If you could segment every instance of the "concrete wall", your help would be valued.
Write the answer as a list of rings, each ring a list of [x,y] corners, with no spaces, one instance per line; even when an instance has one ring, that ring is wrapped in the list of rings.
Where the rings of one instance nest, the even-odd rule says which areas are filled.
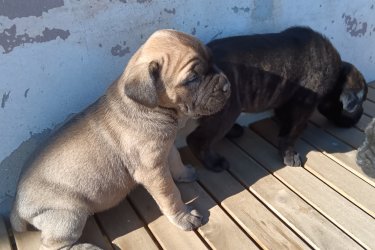
[[[218,0],[62,0],[1,0],[0,5],[0,213],[7,214],[9,210],[23,162],[36,145],[46,137],[55,126],[63,121],[70,114],[79,111],[93,101],[104,92],[107,86],[121,73],[129,58],[146,38],[154,31],[161,28],[174,28],[197,36],[206,42],[212,39],[232,35],[271,32],[276,32],[293,25],[307,25],[327,35],[341,53],[343,58],[357,65],[364,74],[367,80],[375,80],[375,1],[363,0],[310,0],[236,0],[230,1]]]

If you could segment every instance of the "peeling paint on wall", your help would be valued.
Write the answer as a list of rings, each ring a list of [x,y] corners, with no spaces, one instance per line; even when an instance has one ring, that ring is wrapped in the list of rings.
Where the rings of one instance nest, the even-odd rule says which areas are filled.
[[[7,92],[9,93],[4,93],[2,97],[1,106],[1,108],[4,108],[6,103],[8,100],[10,95],[10,91]]]
[[[31,89],[29,88],[27,89],[26,89],[24,93],[24,97],[27,98],[29,90]]]
[[[166,12],[166,13],[175,15],[176,13],[176,9],[175,8],[171,9],[164,8],[164,12]]]
[[[118,44],[115,46],[111,48],[111,53],[113,56],[117,56],[122,57],[129,53],[130,53],[130,49],[127,45],[127,47],[122,47],[126,45],[126,42],[123,42],[123,46],[119,44]]]
[[[26,17],[33,16],[38,17],[42,16],[43,12],[48,12],[48,10],[64,6],[64,0],[2,0],[0,3],[0,16],[5,16],[11,19]]]
[[[193,27],[191,33],[192,35],[196,35],[196,29],[197,28]]]
[[[342,17],[346,26],[346,30],[351,36],[356,37],[360,37],[365,35],[367,30],[367,22],[363,22],[357,21],[357,19],[356,18],[349,15],[347,15],[344,13],[343,12]]]
[[[233,12],[236,13],[240,12],[241,11],[247,13],[251,10],[250,9],[249,7],[239,7],[235,6],[233,7],[232,8]]]
[[[3,54],[6,54],[12,51],[14,48],[27,43],[42,43],[54,40],[58,37],[64,40],[68,38],[70,34],[69,30],[65,30],[53,28],[51,29],[46,27],[42,34],[34,37],[30,37],[28,33],[17,35],[17,28],[15,24],[8,29],[4,29],[2,33],[0,33],[0,46],[2,46],[4,50]]]
[[[137,0],[138,3],[148,3],[152,2],[152,0]]]

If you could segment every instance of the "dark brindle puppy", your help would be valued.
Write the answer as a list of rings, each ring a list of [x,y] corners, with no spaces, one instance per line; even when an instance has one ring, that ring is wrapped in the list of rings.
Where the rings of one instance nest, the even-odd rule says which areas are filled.
[[[306,126],[308,120],[316,107],[330,120],[341,126],[350,126],[355,124],[359,119],[362,113],[362,103],[366,96],[367,89],[363,76],[353,65],[342,61],[339,54],[330,42],[322,35],[308,28],[294,27],[280,33],[233,37],[216,40],[208,44],[213,52],[215,62],[224,72],[230,80],[232,92],[231,96],[224,109],[215,115],[202,118],[199,123],[199,127],[187,137],[187,142],[194,153],[210,170],[219,171],[229,167],[228,162],[212,150],[212,146],[228,132],[241,112],[259,112],[274,108],[276,117],[280,124],[279,141],[279,148],[285,164],[292,166],[301,166],[300,156],[293,149],[296,140]]]

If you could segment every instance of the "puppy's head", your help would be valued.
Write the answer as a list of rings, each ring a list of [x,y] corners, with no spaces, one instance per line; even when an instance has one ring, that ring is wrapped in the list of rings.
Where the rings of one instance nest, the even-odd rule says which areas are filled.
[[[212,114],[222,109],[230,94],[230,87],[229,82],[223,73],[214,66],[208,48],[197,39],[187,34],[171,30],[161,30],[154,33],[136,53],[129,62],[122,79],[124,85],[125,95],[139,104],[152,108],[157,106],[174,109],[179,113],[193,117]]]
[[[367,92],[367,86],[364,77],[354,65],[346,62],[342,62],[339,79],[334,90],[333,89],[334,94],[327,96],[318,107],[320,112],[337,125],[343,127],[350,127],[357,123],[363,112],[362,104],[366,100]]]
[[[343,82],[343,88],[342,92],[340,96],[340,100],[343,106],[343,111],[348,114],[354,113],[362,107],[362,103],[365,101],[367,94],[367,86],[365,80],[363,76],[355,66],[347,62],[343,62],[341,69],[341,79]]]

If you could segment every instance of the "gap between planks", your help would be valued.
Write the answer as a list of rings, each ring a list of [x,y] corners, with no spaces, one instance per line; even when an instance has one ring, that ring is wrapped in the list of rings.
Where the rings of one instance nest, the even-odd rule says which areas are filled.
[[[300,139],[296,143],[295,148],[303,160],[305,169],[307,170],[320,179],[335,190],[374,218],[375,216],[375,188],[335,162],[318,151],[305,141]],[[277,143],[277,134],[278,128],[275,122],[271,120],[267,120],[253,124],[251,127],[256,133],[276,147]],[[374,196],[369,196],[372,192]]]
[[[178,184],[183,200],[201,212],[205,219],[204,223],[196,232],[203,238],[210,248],[217,249],[226,249],[230,248],[239,249],[258,249],[249,236],[245,234],[202,188],[197,182]],[[166,216],[162,215],[151,196],[143,188],[137,188],[130,196],[131,201],[148,224],[150,229],[159,242],[162,247],[166,249],[206,249],[207,247],[203,244],[198,236],[193,231],[189,232],[185,232],[178,228],[169,221]],[[176,240],[173,245],[162,245],[169,243],[172,238]],[[190,233],[190,238],[185,237]]]
[[[368,169],[364,169],[357,165],[356,160],[356,155],[357,151],[350,146],[340,140],[318,128],[314,125],[310,124],[307,129],[305,129],[301,137],[307,142],[319,150],[325,155],[335,161],[348,170],[371,185],[375,187],[375,168]]]
[[[246,129],[243,137],[233,140],[239,146],[253,158],[267,168],[271,172],[281,181],[322,214],[342,230],[359,243],[366,248],[375,248],[375,241],[373,241],[373,236],[371,232],[375,232],[375,226],[374,219],[328,186],[303,168],[283,167],[278,153],[276,149],[250,130]]]
[[[251,193],[255,196],[287,225],[310,245],[315,249],[341,249],[347,247],[354,249],[362,248],[348,236],[292,191],[270,173],[262,166],[256,162],[236,146],[225,139],[225,140],[217,145],[216,150],[228,159],[231,165],[230,172],[240,183],[249,189]]]
[[[12,250],[10,239],[10,237],[6,228],[5,222],[4,221],[1,215],[0,218],[0,249],[3,250]]]
[[[245,231],[264,249],[309,249],[309,247],[286,226],[245,188],[227,172],[215,173],[203,168],[201,164],[191,153],[187,148],[180,150],[183,160],[197,167],[200,182],[209,193],[225,210],[237,223]]]

